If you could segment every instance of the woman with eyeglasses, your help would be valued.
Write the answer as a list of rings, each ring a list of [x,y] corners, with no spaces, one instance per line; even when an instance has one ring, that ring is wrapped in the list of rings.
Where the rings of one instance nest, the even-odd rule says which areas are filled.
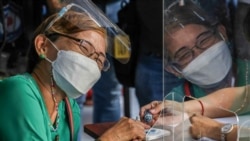
[[[184,6],[180,6],[178,1],[171,3],[165,11],[164,30],[165,69],[179,77],[186,79],[186,82],[180,86],[175,88],[171,91],[180,96],[180,98],[176,97],[176,101],[182,101],[183,96],[190,96],[198,98],[222,88],[234,86],[234,79],[232,58],[227,33],[225,27],[216,18],[211,16],[203,10],[196,4],[191,1],[185,0]]]
[[[198,98],[194,98],[190,100],[184,102],[180,102],[168,100],[160,101],[154,101],[142,107],[141,106],[140,115],[142,119],[145,115],[145,111],[149,111],[152,115],[152,118],[150,124],[153,125],[158,121],[160,117],[164,117],[163,111],[166,111],[165,115],[168,115],[164,118],[170,120],[170,121],[162,121],[166,127],[167,126],[167,122],[171,124],[171,119],[173,119],[177,117],[184,117],[180,119],[177,124],[183,123],[190,120],[191,125],[187,124],[188,133],[190,134],[193,139],[200,140],[207,140],[230,141],[245,140],[249,140],[249,118],[241,119],[237,116],[247,115],[247,118],[250,112],[250,96],[249,98],[250,90],[250,85],[246,85],[239,87],[230,87],[217,90],[205,96]],[[243,31],[241,36],[245,38],[245,42],[250,42],[250,30],[249,26],[250,22],[250,11],[249,9],[250,5],[248,1],[243,0],[239,2],[237,10],[235,16],[240,16],[241,18],[238,27],[242,28],[241,30]],[[201,53],[200,55],[196,57],[192,53],[192,57],[186,61],[187,63],[180,64],[182,59],[175,59],[176,62],[172,61],[172,63],[180,62],[177,64],[173,64],[174,69],[181,72],[182,68],[188,67],[189,63],[187,62],[194,60],[205,53]],[[236,117],[237,123],[239,124],[235,124],[234,118],[230,120],[219,121],[210,118],[219,118],[219,117]],[[249,76],[247,68],[242,76],[246,77],[241,81],[247,82]],[[215,39],[213,41],[221,44],[220,38]],[[196,29],[203,29],[203,28],[196,26],[195,30]],[[177,115],[175,111],[179,111],[181,114]],[[179,21],[180,18],[175,18],[175,21]],[[204,64],[209,60],[205,58]],[[191,47],[188,52],[193,52]],[[186,58],[183,54],[179,56]],[[206,33],[207,28],[205,31],[200,33]],[[205,50],[205,51],[213,47],[212,46]],[[191,6],[186,6],[187,8],[191,8]],[[197,41],[196,46],[200,47],[199,46]],[[181,26],[185,24],[182,24],[179,22]],[[186,34],[191,36],[193,34]],[[178,58],[178,55],[173,55],[175,56]],[[219,63],[223,66],[222,62]],[[207,69],[210,71],[209,66]],[[183,116],[188,115],[186,118]],[[186,28],[189,25],[185,25]],[[250,46],[245,46],[246,48]],[[225,70],[225,74],[227,73]],[[179,134],[176,136],[180,136]],[[202,138],[207,137],[209,138]]]
[[[80,111],[78,106],[74,99],[86,93],[97,81],[100,77],[101,71],[106,71],[109,67],[109,63],[105,55],[108,49],[107,42],[107,37],[105,28],[100,26],[100,22],[93,18],[93,13],[75,4],[69,4],[63,8],[60,12],[53,15],[44,20],[34,33],[33,45],[30,49],[28,60],[29,64],[27,73],[14,76],[0,80],[0,111],[2,116],[0,116],[0,140],[13,141],[21,141],[36,140],[47,141],[58,140],[62,141],[77,140],[78,131],[80,126]],[[101,136],[98,140],[105,141],[118,141],[141,140],[145,139],[145,134],[144,129],[149,127],[138,121],[123,117],[111,128]]]

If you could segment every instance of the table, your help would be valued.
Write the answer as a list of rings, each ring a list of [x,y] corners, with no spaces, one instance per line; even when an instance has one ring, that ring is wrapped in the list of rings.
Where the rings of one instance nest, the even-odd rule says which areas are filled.
[[[242,130],[239,132],[239,136],[240,140],[243,140],[245,138],[250,139],[250,120],[250,115],[243,115],[245,116],[234,117],[230,117],[218,118],[214,119],[216,120],[223,123],[230,123],[237,124],[237,122],[240,127],[248,127],[245,129],[249,129],[246,131]],[[101,136],[104,132],[116,124],[116,122],[106,122],[102,123],[88,124],[84,125],[84,132],[86,133],[95,139],[96,139]],[[213,141],[212,139],[204,138],[204,140],[209,141]],[[189,138],[185,138],[185,141],[191,140],[191,138],[187,137]],[[189,129],[189,126],[187,126],[187,129]],[[184,133],[182,134],[188,133],[188,131]],[[178,135],[181,135],[179,132]]]
[[[84,132],[86,133],[95,139],[96,139],[102,135],[103,133],[114,125],[115,125],[116,122],[106,122],[102,123],[88,124],[84,125]]]

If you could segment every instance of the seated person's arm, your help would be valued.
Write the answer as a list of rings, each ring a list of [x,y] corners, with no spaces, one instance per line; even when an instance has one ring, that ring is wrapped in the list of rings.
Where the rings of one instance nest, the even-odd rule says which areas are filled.
[[[220,109],[222,108],[227,109],[236,113],[239,114],[245,113],[249,111],[249,107],[248,102],[249,104],[250,99],[246,97],[250,91],[246,90],[250,88],[249,84],[248,86],[241,87],[237,87],[225,88],[217,91],[199,99],[203,104],[204,106],[204,114],[205,116],[213,118],[220,117],[232,116],[232,113],[225,110]],[[184,106],[186,111],[189,113],[200,113],[201,109],[201,106],[199,102],[195,100],[190,100],[192,101],[187,101]]]

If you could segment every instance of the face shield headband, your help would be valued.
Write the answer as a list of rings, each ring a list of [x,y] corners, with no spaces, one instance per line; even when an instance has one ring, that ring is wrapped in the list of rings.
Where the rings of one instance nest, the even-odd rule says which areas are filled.
[[[64,14],[65,16],[67,12],[73,11],[82,13],[86,13],[98,26],[103,28],[106,29],[107,39],[107,47],[106,52],[120,62],[124,64],[128,62],[130,57],[131,51],[129,36],[116,25],[109,20],[105,15],[94,3],[89,0],[82,0],[80,3],[81,5],[74,3],[70,3],[66,5],[58,12],[56,17],[49,23],[45,29],[45,32],[52,27],[54,23],[58,21],[60,18],[64,18]],[[65,20],[67,20],[74,25],[79,27],[80,29],[85,27],[81,27],[72,21],[72,22],[67,19]]]
[[[198,24],[210,27],[217,25],[218,21],[218,20],[213,17],[212,17],[199,7],[198,3],[196,3],[191,0],[176,0],[168,5],[165,9],[164,12],[164,31],[170,35],[171,35],[171,33],[181,28],[185,28],[185,25],[192,24]]]

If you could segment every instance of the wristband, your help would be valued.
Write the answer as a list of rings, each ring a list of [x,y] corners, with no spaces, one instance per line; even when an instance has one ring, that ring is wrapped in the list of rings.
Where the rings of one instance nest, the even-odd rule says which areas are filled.
[[[201,114],[203,117],[204,113],[204,106],[201,100],[198,100],[199,104],[200,102],[201,108]]]

